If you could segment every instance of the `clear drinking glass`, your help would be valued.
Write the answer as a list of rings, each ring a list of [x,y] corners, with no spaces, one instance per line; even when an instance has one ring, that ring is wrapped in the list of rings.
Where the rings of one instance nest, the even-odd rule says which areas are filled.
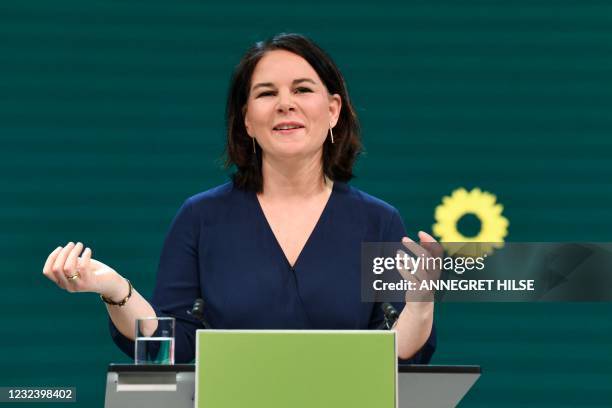
[[[175,318],[171,317],[148,317],[136,319],[135,363],[136,364],[174,364],[175,323]]]

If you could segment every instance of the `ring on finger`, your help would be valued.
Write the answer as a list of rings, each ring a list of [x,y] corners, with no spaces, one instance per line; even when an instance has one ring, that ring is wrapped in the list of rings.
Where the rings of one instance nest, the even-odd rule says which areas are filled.
[[[70,281],[74,281],[79,278],[80,278],[80,273],[77,271],[75,274],[68,276],[65,277]]]

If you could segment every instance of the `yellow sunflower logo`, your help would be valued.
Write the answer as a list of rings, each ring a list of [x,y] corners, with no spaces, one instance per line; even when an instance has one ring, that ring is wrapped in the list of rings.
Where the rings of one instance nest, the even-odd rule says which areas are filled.
[[[464,188],[459,188],[452,192],[451,196],[443,196],[442,203],[435,208],[435,218],[436,222],[433,226],[433,232],[439,239],[449,254],[476,257],[491,253],[494,248],[501,248],[508,231],[509,222],[502,214],[503,206],[496,202],[496,196],[479,188],[475,188],[469,192]],[[466,236],[459,231],[458,223],[467,216],[475,217],[480,224],[478,232],[472,236]],[[468,243],[463,246],[444,243]]]

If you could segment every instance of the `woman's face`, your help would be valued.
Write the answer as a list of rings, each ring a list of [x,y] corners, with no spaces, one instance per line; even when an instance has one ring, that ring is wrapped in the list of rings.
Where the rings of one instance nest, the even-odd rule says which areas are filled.
[[[306,60],[295,54],[281,49],[265,53],[256,66],[251,79],[251,86],[245,112],[245,124],[248,135],[255,138],[266,156],[280,158],[297,158],[320,154],[330,127],[335,127],[341,108],[341,98],[338,94],[331,95],[316,72]]]

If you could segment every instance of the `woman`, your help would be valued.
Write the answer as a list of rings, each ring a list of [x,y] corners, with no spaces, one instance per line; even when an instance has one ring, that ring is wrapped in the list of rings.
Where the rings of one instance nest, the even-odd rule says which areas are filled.
[[[48,257],[42,273],[69,292],[98,292],[107,304],[113,340],[129,355],[133,355],[134,321],[137,317],[170,315],[177,318],[175,362],[188,362],[194,358],[195,331],[202,325],[187,313],[196,298],[205,299],[205,317],[213,328],[234,329],[373,329],[380,325],[383,315],[378,304],[360,302],[360,242],[404,242],[409,249],[421,248],[407,237],[399,213],[393,207],[346,184],[352,177],[352,166],[361,148],[357,121],[342,75],[329,57],[307,38],[294,34],[281,34],[266,42],[258,43],[247,52],[234,72],[227,102],[227,164],[237,169],[231,182],[189,198],[180,209],[167,235],[161,255],[155,290],[150,304],[117,271],[91,258],[93,252],[79,243],[56,248]],[[399,357],[415,363],[428,363],[435,348],[432,302],[409,302],[398,306],[401,312],[394,328],[397,332]],[[420,232],[421,242],[434,242],[430,236]]]

